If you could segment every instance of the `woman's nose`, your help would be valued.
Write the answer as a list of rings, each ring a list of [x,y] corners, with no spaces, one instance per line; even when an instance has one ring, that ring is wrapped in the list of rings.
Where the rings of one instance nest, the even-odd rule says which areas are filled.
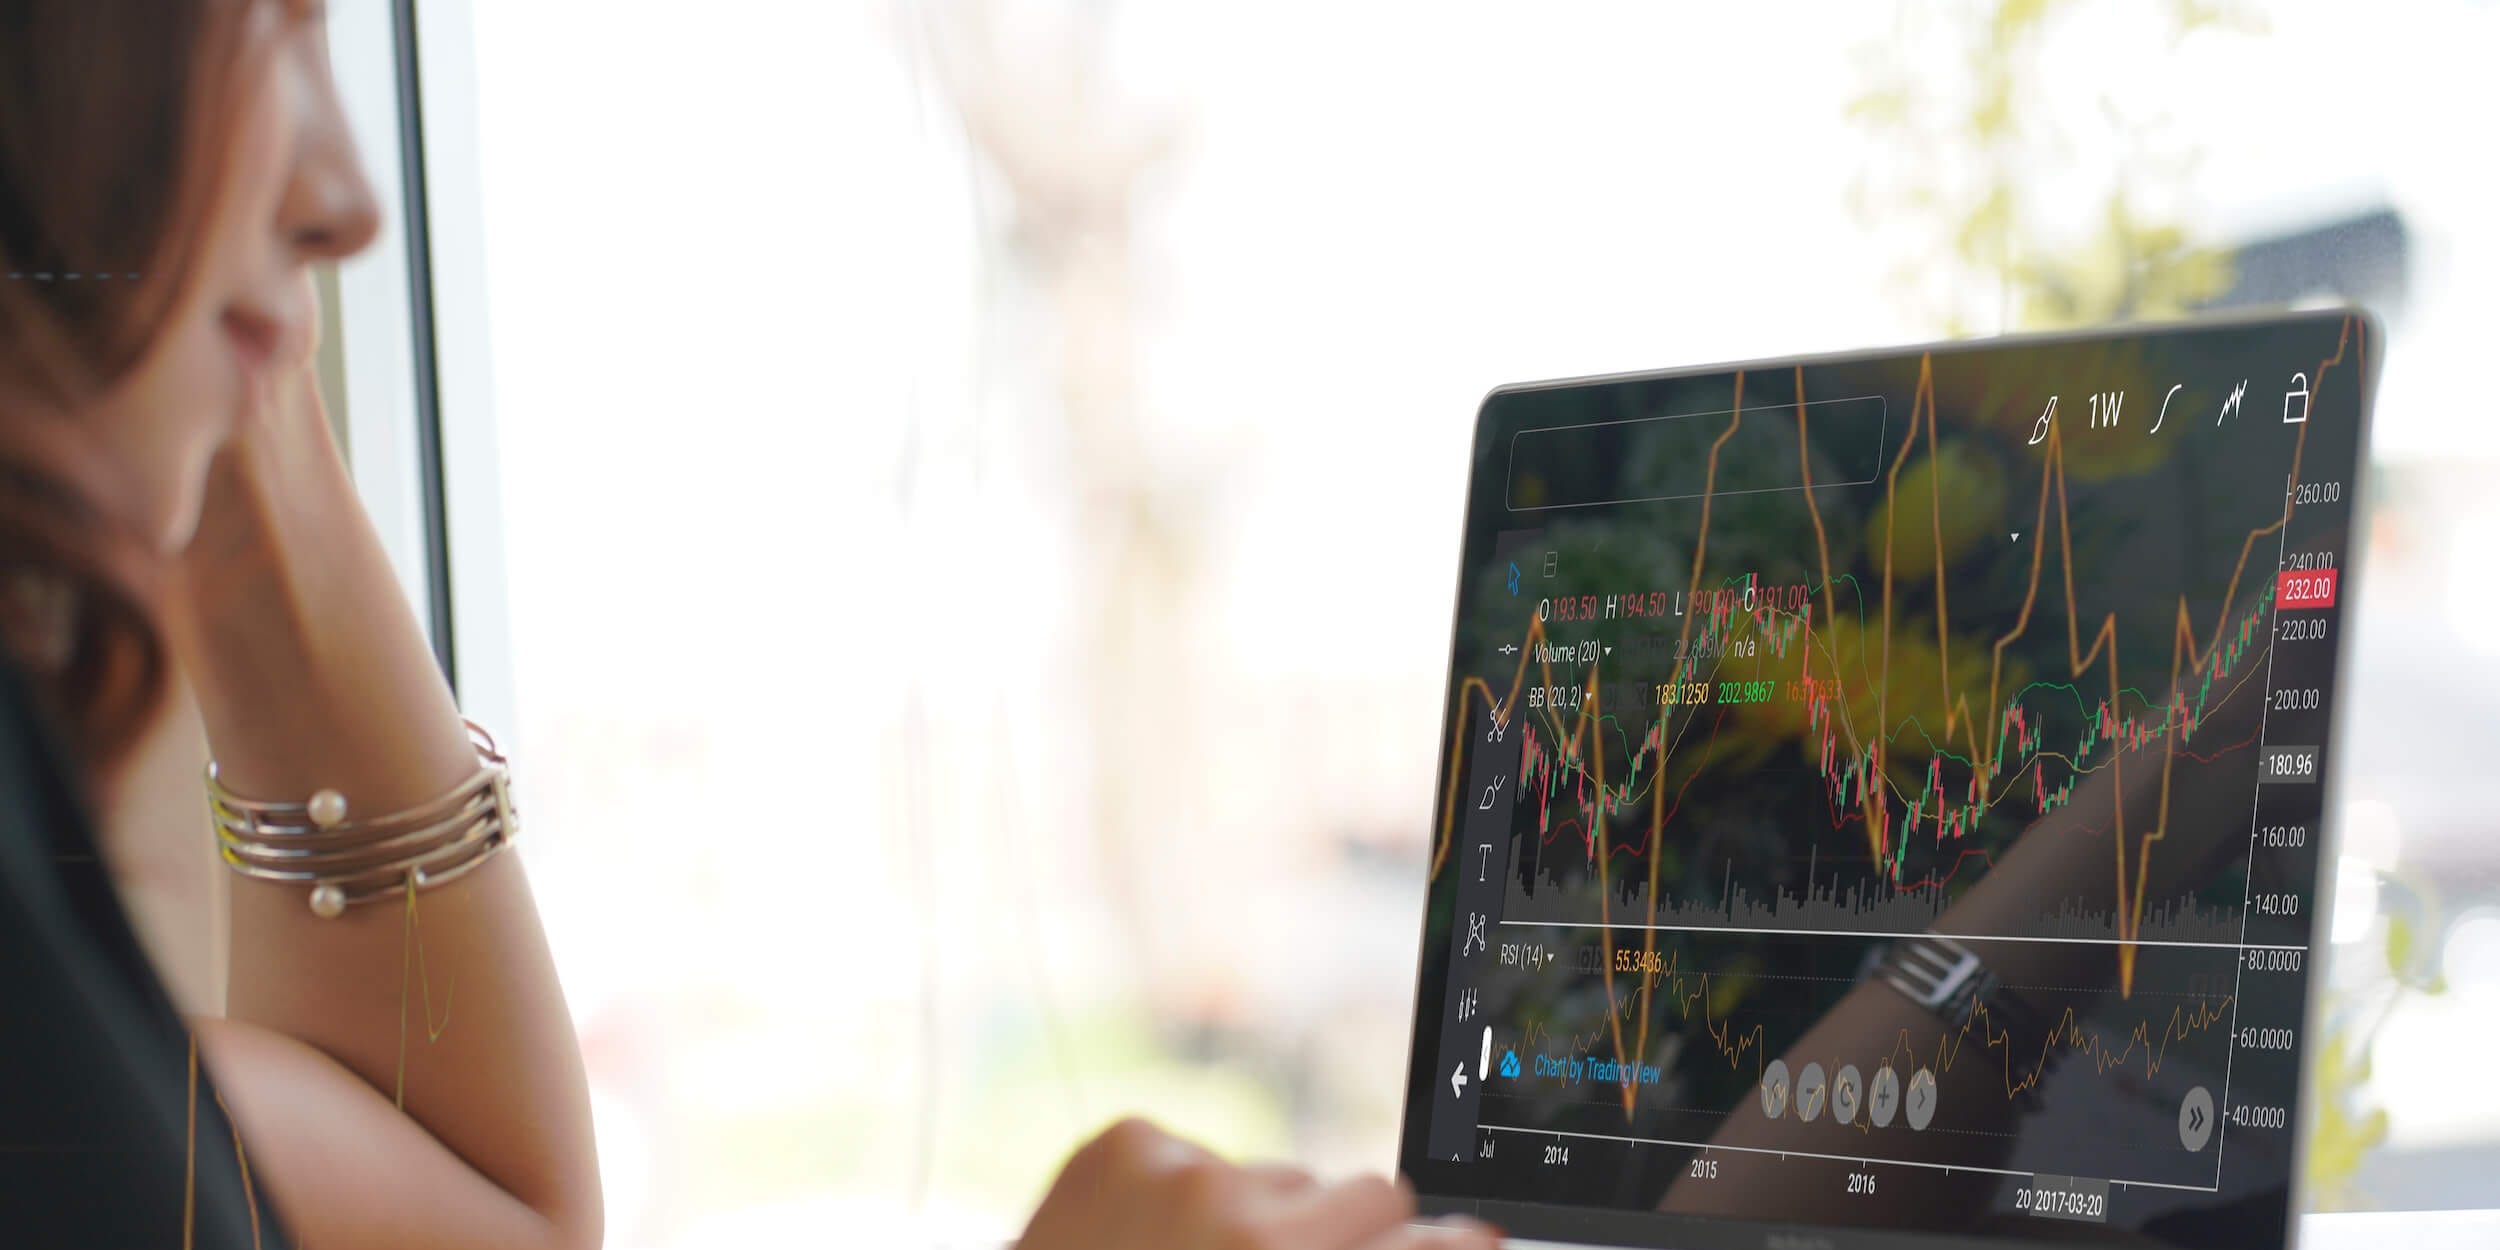
[[[338,261],[362,251],[376,239],[381,223],[378,201],[361,164],[351,132],[332,86],[324,77],[314,118],[303,138],[302,151],[281,208],[281,229],[304,262]]]

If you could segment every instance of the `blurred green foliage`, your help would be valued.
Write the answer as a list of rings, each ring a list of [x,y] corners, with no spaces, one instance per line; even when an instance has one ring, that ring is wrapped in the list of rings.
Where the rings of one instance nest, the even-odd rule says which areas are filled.
[[[2390,1113],[2369,1094],[2373,1045],[2390,1014],[2407,996],[2444,994],[2447,985],[2432,957],[2416,949],[2417,932],[2439,932],[2436,897],[2428,883],[2408,878],[2390,878],[2385,882],[2409,896],[2404,905],[2387,907],[2380,949],[2383,963],[2350,980],[2330,1001],[2311,1052],[2310,1121],[2303,1180],[2313,1209],[2340,1210],[2368,1208],[2374,1203],[2355,1181],[2363,1158],[2386,1139]]]
[[[2225,291],[2233,280],[2230,259],[2151,206],[2175,203],[2198,158],[2195,147],[2176,144],[2151,102],[2102,92],[2094,118],[2118,133],[2129,160],[2102,194],[2094,224],[2081,236],[2052,225],[2062,214],[2044,211],[2041,173],[2066,161],[2072,145],[2052,102],[2072,82],[2041,73],[2041,48],[2062,18],[2106,12],[2081,0],[1999,0],[1949,8],[1960,19],[1962,76],[1937,76],[1930,65],[1894,54],[1901,43],[1879,46],[1865,59],[1872,81],[1849,105],[1848,116],[1892,158],[1873,163],[1852,189],[1858,215],[1884,230],[1907,229],[1920,237],[1901,249],[1891,280],[1914,314],[1956,337],[1991,329],[2041,329],[2181,315]],[[2263,28],[2252,10],[2216,0],[2168,0],[2157,9],[2171,45],[2198,33],[2253,35]],[[2111,78],[2124,90],[2157,80],[2152,74]]]

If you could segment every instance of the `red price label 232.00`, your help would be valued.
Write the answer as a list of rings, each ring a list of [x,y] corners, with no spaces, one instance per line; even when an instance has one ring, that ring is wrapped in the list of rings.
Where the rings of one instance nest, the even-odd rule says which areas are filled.
[[[2283,571],[2278,576],[2277,599],[2278,608],[2285,610],[2324,608],[2334,606],[2337,583],[2337,570]]]

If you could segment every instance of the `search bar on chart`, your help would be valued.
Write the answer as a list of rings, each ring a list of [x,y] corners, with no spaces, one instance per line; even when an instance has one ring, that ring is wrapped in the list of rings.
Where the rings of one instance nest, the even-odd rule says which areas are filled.
[[[1746,408],[1731,430],[1728,410],[1523,430],[1512,438],[1505,504],[1514,513],[1804,489],[1807,483],[1799,452],[1801,428],[1812,456],[1813,487],[1865,485],[1876,480],[1882,461],[1888,405],[1881,395]]]

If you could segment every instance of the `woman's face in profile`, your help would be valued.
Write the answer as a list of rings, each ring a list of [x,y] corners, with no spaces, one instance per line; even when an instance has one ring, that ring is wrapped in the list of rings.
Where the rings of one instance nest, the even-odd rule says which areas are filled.
[[[253,412],[281,371],[301,364],[316,339],[318,310],[308,266],[353,254],[370,243],[380,225],[374,195],[361,170],[330,72],[325,29],[316,0],[256,0],[248,5],[230,123],[205,152],[214,189],[177,305],[142,360],[99,398],[78,423],[99,441],[106,468],[128,518],[169,552],[181,548],[196,527],[208,464],[216,451]]]

